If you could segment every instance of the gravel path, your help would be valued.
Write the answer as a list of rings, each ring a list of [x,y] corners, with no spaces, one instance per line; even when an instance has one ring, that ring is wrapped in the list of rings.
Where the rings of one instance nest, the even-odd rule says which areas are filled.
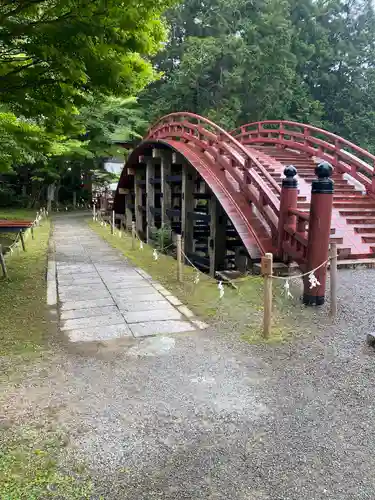
[[[238,500],[345,500],[375,499],[374,464],[375,440],[372,428],[374,417],[374,391],[373,387],[374,353],[364,342],[365,333],[374,327],[372,316],[375,309],[374,270],[340,271],[340,320],[332,325],[323,311],[291,309],[301,327],[301,336],[289,343],[277,346],[251,346],[239,341],[236,331],[230,335],[210,330],[140,339],[126,338],[105,342],[60,344],[47,368],[48,377],[40,378],[40,372],[30,373],[23,384],[9,389],[7,402],[18,401],[18,414],[28,416],[53,410],[56,420],[70,431],[70,447],[76,457],[82,457],[92,470],[97,482],[96,493],[106,499],[150,500],[155,498],[173,500],[223,499]],[[306,335],[305,326],[313,332]]]

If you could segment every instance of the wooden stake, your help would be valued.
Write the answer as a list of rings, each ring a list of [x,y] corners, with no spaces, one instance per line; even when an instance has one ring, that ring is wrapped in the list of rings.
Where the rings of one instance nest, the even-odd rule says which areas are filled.
[[[94,202],[93,207],[93,220],[96,221],[96,207]]]
[[[8,277],[5,260],[2,250],[2,245],[0,245],[0,264],[2,269],[3,275],[6,279]]]
[[[24,251],[26,251],[24,236],[23,232],[21,230],[20,232],[20,238],[23,250]]]
[[[33,241],[34,239],[34,228],[32,225],[31,230],[31,234]]]
[[[136,232],[136,225],[135,221],[132,221],[132,250],[136,249],[135,248]]]
[[[330,246],[330,313],[331,317],[336,317],[337,313],[337,243],[331,243]]]
[[[264,277],[264,307],[263,330],[263,337],[268,338],[270,334],[271,329],[272,309],[272,278],[273,260],[273,256],[271,253],[267,253],[262,257],[261,264],[261,270]]]
[[[115,211],[112,211],[112,217],[111,232],[112,236],[114,234],[115,220]]]
[[[182,260],[182,242],[181,235],[177,233],[176,237],[177,251],[177,278],[179,282],[183,282]]]

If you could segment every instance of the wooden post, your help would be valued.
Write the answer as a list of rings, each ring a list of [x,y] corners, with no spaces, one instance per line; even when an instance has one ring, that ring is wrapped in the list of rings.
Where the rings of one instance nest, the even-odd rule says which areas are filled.
[[[284,168],[284,173],[285,177],[282,181],[282,186],[280,200],[280,205],[278,229],[277,255],[280,259],[284,259],[283,243],[284,241],[284,228],[286,224],[295,226],[296,220],[295,216],[289,216],[289,209],[297,209],[298,191],[297,179],[296,181],[297,169],[291,165]]]
[[[306,272],[317,269],[314,274],[320,284],[311,289],[309,275],[304,276],[304,286],[303,303],[306,305],[324,305],[326,281],[327,265],[322,265],[328,258],[331,227],[331,222],[334,188],[334,183],[331,178],[333,171],[333,167],[327,162],[321,162],[315,169],[315,173],[318,178],[313,180],[312,185],[312,192],[310,204],[310,211],[308,235],[307,260]]]
[[[96,221],[96,206],[94,202],[93,207],[93,220]]]
[[[177,278],[179,282],[183,282],[182,260],[182,238],[180,234],[176,234],[177,254]]]
[[[2,246],[0,243],[0,264],[2,269],[3,275],[6,279],[8,277],[5,260],[2,250]]]
[[[331,243],[330,248],[330,315],[335,318],[337,314],[337,243]]]
[[[32,225],[30,229],[31,229],[31,234],[33,241],[34,239],[34,228]]]
[[[208,251],[210,263],[210,274],[214,279],[216,271],[224,269],[226,254],[226,233],[227,217],[225,212],[216,197],[212,194],[211,198],[209,202],[210,225],[209,246]]]
[[[20,238],[23,250],[24,251],[26,251],[24,236],[23,232],[21,230],[20,232]]]
[[[146,231],[146,242],[149,244],[155,227],[155,217],[154,213],[155,203],[155,187],[153,183],[155,176],[155,168],[153,156],[147,159],[146,170],[146,224],[147,222]]]
[[[262,257],[261,264],[261,270],[264,277],[264,307],[263,330],[263,337],[268,338],[270,334],[271,329],[272,307],[272,278],[273,260],[273,256],[271,253],[267,253]]]
[[[115,218],[115,212],[113,209],[112,213],[112,217],[111,232],[112,236],[114,234]]]
[[[136,231],[136,222],[134,221],[132,221],[132,250],[136,249],[135,248]]]

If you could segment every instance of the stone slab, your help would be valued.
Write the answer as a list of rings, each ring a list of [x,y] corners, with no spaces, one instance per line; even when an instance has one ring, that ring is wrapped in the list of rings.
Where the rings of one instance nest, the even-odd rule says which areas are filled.
[[[54,260],[50,259],[48,263],[47,284],[47,305],[51,306],[55,306],[57,303],[57,298],[56,275],[56,264]]]
[[[114,283],[124,281],[132,282],[134,281],[146,283],[150,284],[145,280],[137,273],[130,272],[117,269],[117,271],[105,272],[98,270],[98,272],[104,281],[110,281]]]
[[[178,311],[188,318],[194,318],[194,313],[184,305],[177,307]]]
[[[63,322],[61,329],[64,330],[68,330],[80,328],[94,328],[98,326],[107,325],[107,326],[119,324],[124,323],[124,319],[118,310],[116,313],[108,315],[84,317],[72,319],[69,319]]]
[[[85,317],[93,317],[112,314],[116,313],[118,310],[117,306],[113,305],[110,305],[102,307],[91,307],[78,309],[66,310],[61,312],[60,318],[64,321],[69,319],[73,319]]]
[[[136,268],[136,270],[141,276],[147,280],[152,280],[152,277],[150,275],[140,268]]]
[[[96,327],[87,329],[87,328],[78,329],[70,330],[66,332],[71,342],[89,342],[102,341],[126,337],[133,337],[129,326],[125,323],[122,324]]]
[[[172,295],[166,295],[165,297],[172,305],[177,306],[183,305],[182,303],[179,299]]]
[[[72,300],[66,301],[60,304],[61,311],[68,310],[81,309],[85,309],[93,307],[100,307],[110,305],[116,305],[112,298],[111,296],[106,297],[93,299],[77,300]]]
[[[114,297],[119,298],[134,298],[134,300],[138,300],[138,297],[145,295],[149,295],[151,294],[163,300],[163,296],[161,295],[147,283],[139,287],[128,288],[124,286],[112,291]]]
[[[165,310],[169,309],[174,310],[173,306],[168,302],[162,299],[157,301],[143,301],[133,302],[121,300],[117,300],[117,304],[121,312],[134,312],[141,311],[145,312],[163,308]]]
[[[174,333],[178,333],[190,331],[194,331],[196,328],[190,323],[186,321],[170,320],[165,321],[154,321],[138,323],[129,324],[130,328],[132,332],[135,337],[139,337],[150,336],[158,334]]]
[[[82,291],[65,293],[59,293],[59,300],[62,302],[68,301],[91,300],[105,298],[110,298],[111,294],[107,291],[103,290],[87,290],[83,292]]]
[[[170,309],[169,308],[165,309],[158,309],[148,310],[145,315],[145,311],[134,311],[124,312],[123,315],[125,319],[128,323],[137,323],[155,321],[176,320],[180,320],[184,319],[182,314],[174,308]]]
[[[162,294],[165,295],[171,295],[171,292],[166,289],[161,285],[157,283],[153,284],[153,287]]]
[[[193,319],[192,322],[196,327],[203,330],[209,328],[210,325],[204,322],[199,320]]]
[[[113,283],[109,281],[104,281],[105,284],[111,292],[115,293],[120,290],[120,291],[124,290],[129,291],[129,295],[130,293],[131,295],[133,290],[137,290],[141,291],[142,289],[146,290],[150,290],[150,286],[145,280],[141,281],[135,281],[131,282],[127,280],[125,281]],[[154,293],[154,290],[151,292],[150,293]]]
[[[62,276],[71,275],[77,276],[86,273],[95,273],[96,271],[95,267],[93,265],[89,268],[78,268],[71,266],[66,268],[60,269],[62,268],[57,268],[57,272],[58,276]]]
[[[106,291],[106,287],[101,279],[99,283],[78,284],[70,285],[72,284],[61,283],[58,279],[59,287],[59,292],[63,292],[64,294],[75,293],[75,294],[84,293],[88,291]]]
[[[103,285],[103,282],[99,276],[100,275],[95,275],[97,276],[92,276],[84,278],[79,278],[75,279],[71,278],[61,278],[61,276],[58,280],[60,289],[62,287],[75,286],[86,285],[93,284],[91,285],[96,285],[100,284]]]
[[[139,302],[154,302],[162,300],[163,298],[160,294],[154,293],[141,294],[136,296],[132,295],[127,295],[119,296],[114,293],[112,295],[119,307],[121,309],[124,304],[126,308],[129,304],[133,304]]]

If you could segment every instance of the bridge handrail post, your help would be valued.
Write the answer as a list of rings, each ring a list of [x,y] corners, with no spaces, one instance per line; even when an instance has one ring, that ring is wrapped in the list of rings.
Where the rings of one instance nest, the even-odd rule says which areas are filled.
[[[312,191],[310,209],[307,255],[307,262],[306,273],[314,270],[314,275],[317,281],[316,286],[313,286],[310,275],[305,276],[304,281],[304,286],[303,303],[306,305],[324,305],[326,284],[327,266],[322,264],[328,260],[333,200],[334,187],[334,183],[331,177],[333,172],[333,168],[331,164],[324,161],[319,164],[315,169],[315,173],[318,177],[312,183]]]
[[[285,177],[282,181],[282,185],[280,201],[280,206],[278,228],[277,257],[284,260],[283,244],[284,238],[284,230],[285,224],[290,224],[295,226],[297,218],[289,213],[289,209],[297,209],[298,191],[298,183],[296,178],[297,172],[296,168],[291,164],[284,169],[284,173]]]

